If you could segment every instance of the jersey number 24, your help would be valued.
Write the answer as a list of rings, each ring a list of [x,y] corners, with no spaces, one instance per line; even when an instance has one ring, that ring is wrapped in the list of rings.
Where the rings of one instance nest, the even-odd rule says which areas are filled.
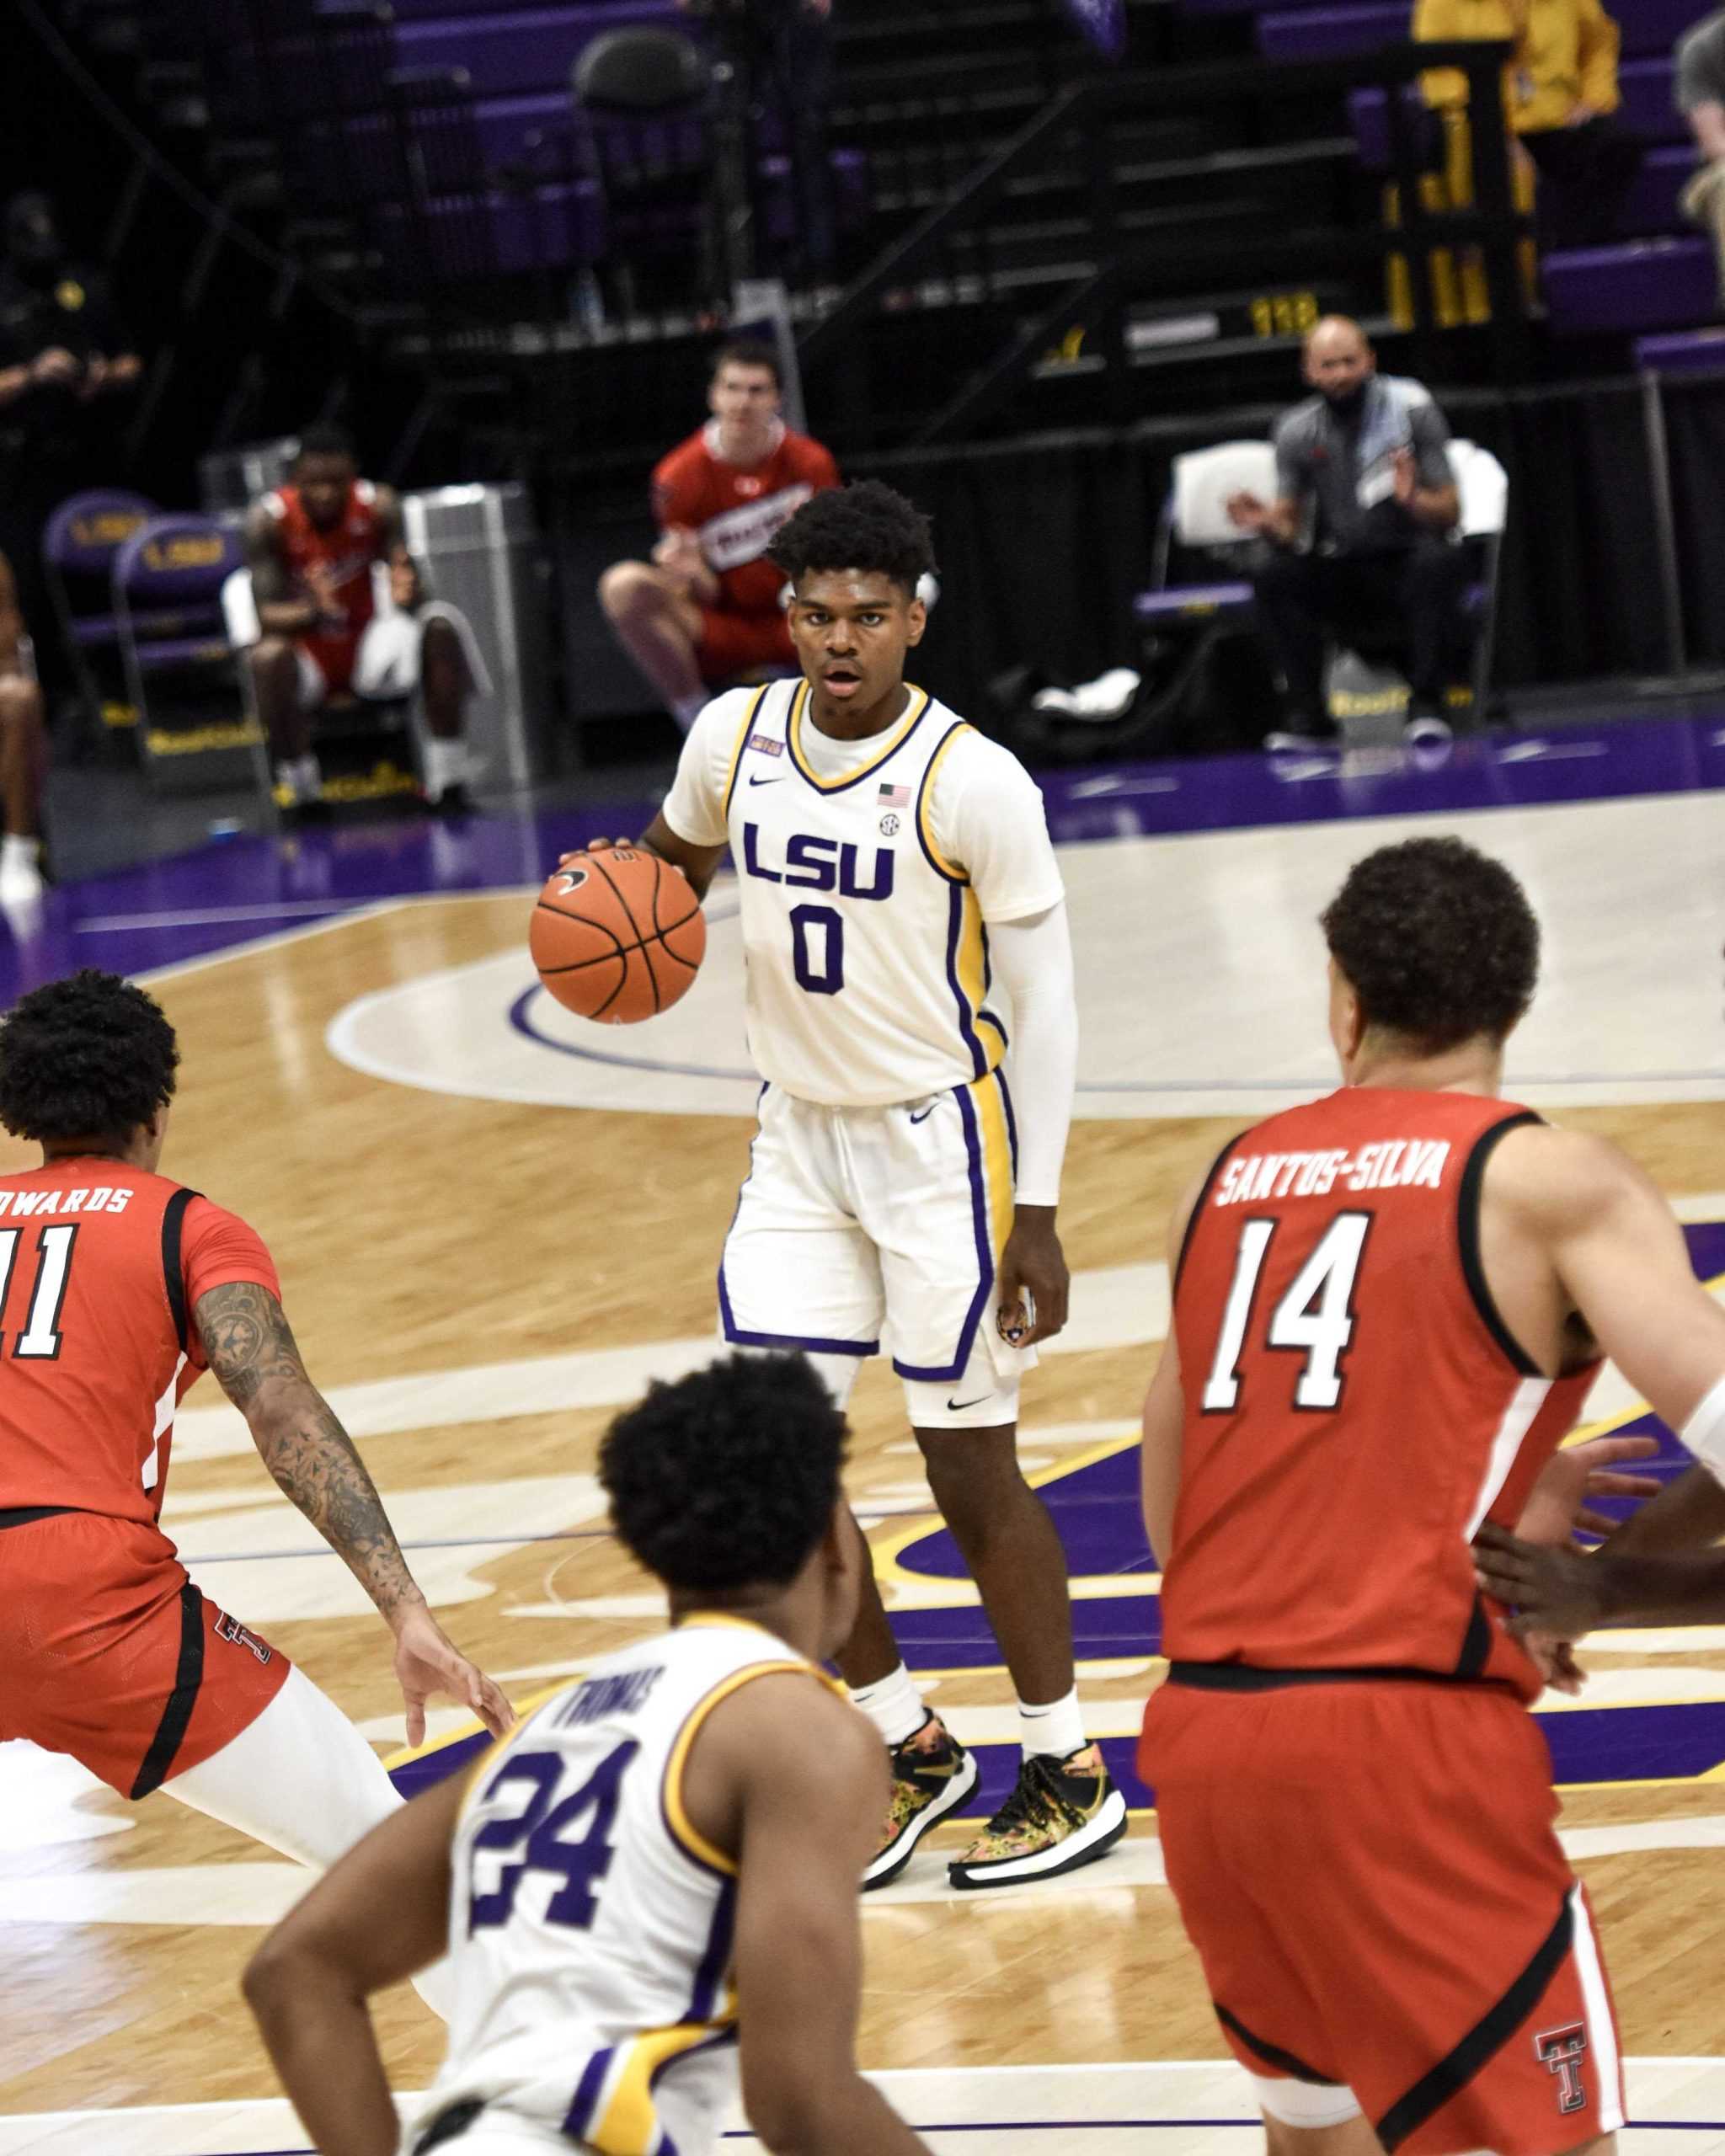
[[[476,1860],[481,1850],[507,1853],[493,1891],[479,1892],[475,1876],[469,1903],[469,1934],[509,1921],[518,1889],[526,1876],[535,1872],[560,1877],[563,1883],[550,1898],[544,1912],[547,1923],[582,1929],[590,1925],[596,1912],[598,1889],[614,1858],[611,1840],[623,1774],[640,1747],[633,1738],[615,1748],[578,1789],[553,1805],[568,1762],[555,1750],[519,1753],[508,1758],[487,1787],[482,1801],[489,1806],[509,1783],[526,1783],[531,1790],[524,1809],[508,1817],[490,1819],[474,1833],[470,1848]]]

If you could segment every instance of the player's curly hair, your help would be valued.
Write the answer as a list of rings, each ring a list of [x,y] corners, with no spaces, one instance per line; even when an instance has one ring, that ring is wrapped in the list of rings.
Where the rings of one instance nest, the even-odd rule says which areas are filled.
[[[147,1123],[174,1095],[179,1055],[174,1032],[158,1003],[140,988],[111,973],[87,969],[24,995],[0,1027],[0,1123],[13,1135],[43,1143],[88,1137],[120,1140]]]
[[[307,459],[313,456],[336,457],[354,463],[357,454],[355,438],[344,427],[332,422],[317,421],[307,424],[299,433],[291,462],[296,469]]]
[[[781,528],[767,551],[767,558],[795,583],[806,573],[859,571],[884,574],[914,596],[921,576],[936,572],[929,519],[904,496],[879,480],[866,480],[817,493]]]
[[[718,1593],[757,1586],[783,1587],[796,1577],[825,1534],[839,1495],[846,1430],[845,1420],[810,1364],[800,1354],[727,1357],[674,1383],[654,1382],[641,1403],[615,1418],[601,1444],[598,1466],[616,1532],[638,1560],[673,1591]]]
[[[1381,848],[1357,862],[1320,919],[1331,953],[1358,995],[1368,1024],[1404,1036],[1426,1054],[1440,1054],[1479,1034],[1501,1044],[1527,1011],[1533,996],[1539,969],[1540,926],[1520,883],[1503,863],[1455,838],[1418,838]]]

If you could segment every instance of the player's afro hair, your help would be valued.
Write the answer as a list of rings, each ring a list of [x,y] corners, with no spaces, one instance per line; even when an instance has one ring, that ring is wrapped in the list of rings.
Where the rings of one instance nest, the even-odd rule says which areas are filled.
[[[617,1535],[633,1554],[670,1588],[689,1593],[721,1593],[756,1586],[782,1587],[796,1577],[825,1532],[840,1492],[846,1424],[810,1364],[800,1354],[729,1357],[673,1383],[653,1382],[643,1402],[615,1419],[599,1448],[599,1473]]]
[[[884,574],[914,596],[921,576],[936,571],[929,519],[904,496],[879,481],[868,480],[817,493],[782,527],[768,550],[768,558],[795,583],[807,573],[856,571]]]
[[[353,435],[339,424],[318,420],[305,426],[298,436],[292,460],[295,468],[312,456],[338,457],[352,463],[356,458],[356,447]]]
[[[1500,1044],[1526,1012],[1539,974],[1539,925],[1519,883],[1503,863],[1455,838],[1421,838],[1381,848],[1355,864],[1321,920],[1330,952],[1357,994],[1368,1024],[1402,1035],[1428,1054],[1440,1054],[1477,1035]]]
[[[88,969],[33,990],[21,999],[0,1027],[0,1122],[13,1134],[40,1143],[96,1136],[118,1140],[147,1123],[174,1094],[179,1057],[174,1032],[158,1005],[142,990],[114,974]]]

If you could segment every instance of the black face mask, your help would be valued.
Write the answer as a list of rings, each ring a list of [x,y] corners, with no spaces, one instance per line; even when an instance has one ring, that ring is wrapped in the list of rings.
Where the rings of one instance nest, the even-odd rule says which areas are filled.
[[[1340,392],[1326,389],[1322,392],[1330,408],[1338,418],[1349,421],[1358,417],[1363,410],[1367,393],[1368,382],[1364,381],[1352,389]]]

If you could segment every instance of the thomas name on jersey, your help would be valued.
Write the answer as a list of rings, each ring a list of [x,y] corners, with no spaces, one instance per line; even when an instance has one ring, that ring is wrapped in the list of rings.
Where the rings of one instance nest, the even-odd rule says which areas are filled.
[[[76,1188],[69,1192],[0,1189],[0,1215],[9,1214],[13,1218],[81,1213],[124,1213],[133,1193],[130,1189],[98,1186],[89,1188]]]
[[[664,1665],[655,1665],[621,1673],[598,1676],[580,1684],[552,1717],[552,1727],[574,1727],[602,1719],[622,1716],[639,1711],[664,1674]]]
[[[1247,1154],[1230,1160],[1211,1201],[1218,1207],[1296,1196],[1325,1196],[1340,1184],[1349,1192],[1410,1187],[1439,1188],[1450,1149],[1448,1140],[1396,1139],[1366,1145],[1356,1155],[1346,1150],[1306,1152]]]

